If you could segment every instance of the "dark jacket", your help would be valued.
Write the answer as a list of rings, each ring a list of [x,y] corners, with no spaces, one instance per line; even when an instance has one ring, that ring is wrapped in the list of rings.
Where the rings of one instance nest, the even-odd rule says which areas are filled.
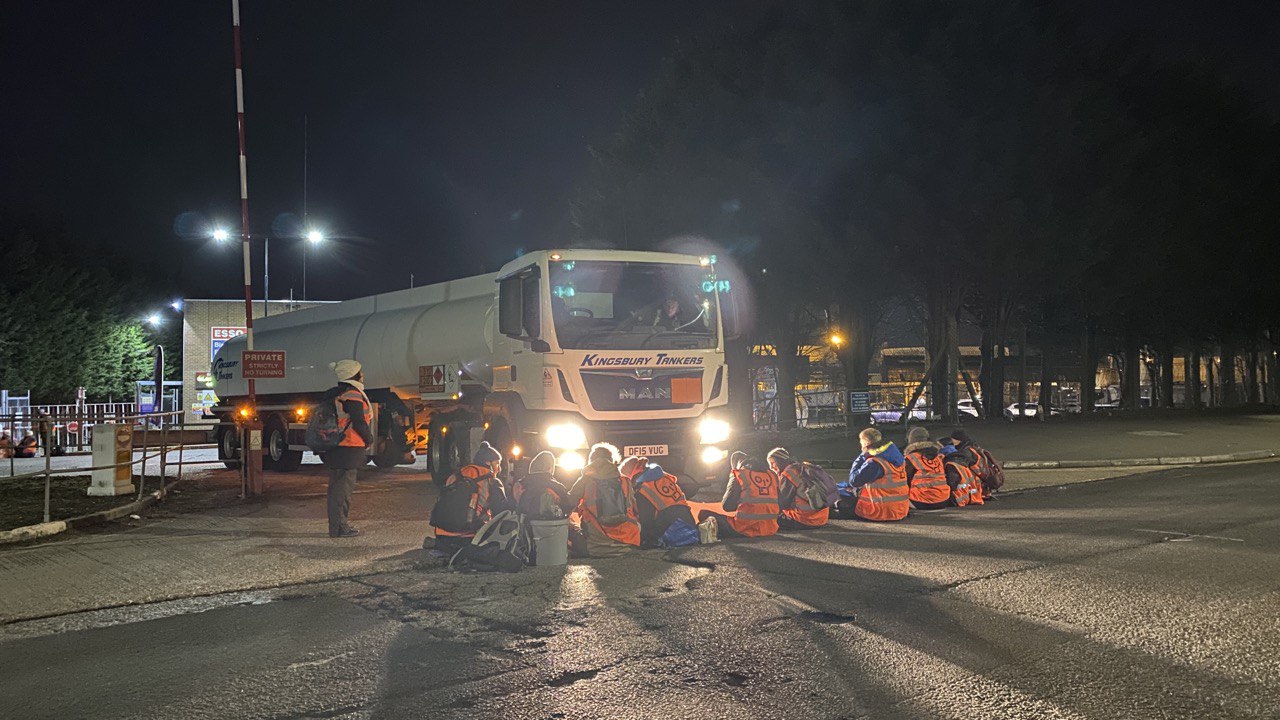
[[[532,519],[552,519],[557,516],[552,512],[547,512],[543,500],[544,496],[550,496],[555,506],[565,515],[573,508],[567,505],[569,498],[569,490],[549,473],[530,473],[518,481],[513,488],[513,499],[518,489],[519,499],[515,501],[517,510]]]
[[[369,458],[365,450],[375,442],[372,430],[365,421],[363,403],[357,400],[345,400],[343,404],[343,410],[351,419],[351,426],[365,443],[365,447],[344,446],[335,448],[323,454],[322,459],[327,466],[334,469],[357,469],[365,466]],[[334,402],[340,394],[355,387],[346,382],[341,382],[324,394],[321,402]]]

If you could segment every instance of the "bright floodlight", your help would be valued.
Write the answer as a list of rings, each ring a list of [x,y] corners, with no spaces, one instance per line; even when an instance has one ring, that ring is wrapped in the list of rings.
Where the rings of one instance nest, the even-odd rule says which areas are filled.
[[[225,241],[229,239],[229,235],[228,231],[224,229],[219,228],[214,230],[212,236],[215,241],[220,242]]]
[[[161,317],[157,314],[151,314],[146,320],[148,324],[154,327],[160,326],[161,321]]]
[[[183,304],[181,300],[175,300],[170,303],[170,307],[177,312],[181,312],[183,308]]]
[[[324,237],[322,233],[316,230],[311,230],[306,234],[306,238],[309,242],[313,244],[317,244],[323,241]]]

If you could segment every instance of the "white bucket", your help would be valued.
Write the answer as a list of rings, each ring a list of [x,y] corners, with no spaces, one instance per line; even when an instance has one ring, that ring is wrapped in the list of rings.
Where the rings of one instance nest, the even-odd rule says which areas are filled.
[[[547,566],[566,565],[568,557],[568,536],[569,522],[567,518],[547,520],[529,520],[531,531],[536,552],[536,566]]]

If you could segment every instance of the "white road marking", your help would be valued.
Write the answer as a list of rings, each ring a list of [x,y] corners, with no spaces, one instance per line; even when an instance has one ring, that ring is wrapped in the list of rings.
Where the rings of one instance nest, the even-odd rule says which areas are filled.
[[[1175,531],[1144,529],[1134,529],[1134,531],[1139,532],[1167,535],[1174,535],[1181,536],[1170,541],[1187,541],[1200,538],[1244,543],[1244,539],[1233,538],[1210,535],[1193,534]]]
[[[353,654],[353,652],[349,651],[324,659],[312,661],[293,663],[287,666],[287,669],[292,670],[304,667],[319,666],[325,665],[339,659]]]

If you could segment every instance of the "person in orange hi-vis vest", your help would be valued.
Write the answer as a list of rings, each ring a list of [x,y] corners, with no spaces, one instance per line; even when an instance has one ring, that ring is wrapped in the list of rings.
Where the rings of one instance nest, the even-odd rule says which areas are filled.
[[[908,442],[904,455],[905,460],[904,467],[909,485],[909,499],[913,508],[923,510],[935,510],[952,506],[951,489],[947,481],[941,445],[933,440],[925,427],[912,427],[908,434]]]
[[[828,522],[830,509],[824,505],[815,509],[809,493],[807,493],[807,483],[802,473],[803,463],[793,460],[786,448],[778,447],[769,452],[766,459],[770,469],[778,478],[780,515],[779,520],[780,528],[788,530],[804,529],[823,526]]]
[[[839,485],[841,495],[847,498],[841,506],[853,518],[874,521],[896,521],[906,517],[910,509],[908,484],[904,467],[904,456],[894,443],[885,441],[877,428],[866,428],[859,435],[861,452],[851,467],[848,481]]]
[[[667,472],[659,465],[651,463],[647,458],[632,456],[625,459],[619,467],[624,478],[632,482],[635,492],[638,517],[641,527],[641,547],[658,547],[664,535],[675,521],[685,523],[692,532],[696,532],[696,524],[686,496],[675,477]]]
[[[580,528],[571,534],[571,548],[577,556],[602,557],[618,555],[640,545],[641,532],[636,507],[635,492],[630,481],[622,478],[618,465],[621,459],[616,447],[607,443],[598,443],[591,448],[586,467],[569,492],[568,504],[575,507],[580,520]]]
[[[375,440],[370,426],[373,418],[371,403],[364,391],[362,365],[354,359],[345,359],[329,364],[339,382],[335,387],[326,392],[323,401],[335,403],[339,426],[346,428],[338,446],[324,453],[322,459],[330,474],[327,497],[328,530],[330,537],[339,538],[352,537],[360,534],[348,521],[351,498],[359,469],[367,464],[367,447]]]
[[[779,528],[778,517],[780,512],[778,496],[778,477],[760,466],[740,451],[735,451],[730,458],[730,474],[724,495],[719,506],[704,507],[699,511],[698,521],[714,516],[718,527],[718,534],[722,536],[762,537],[776,534]]]

